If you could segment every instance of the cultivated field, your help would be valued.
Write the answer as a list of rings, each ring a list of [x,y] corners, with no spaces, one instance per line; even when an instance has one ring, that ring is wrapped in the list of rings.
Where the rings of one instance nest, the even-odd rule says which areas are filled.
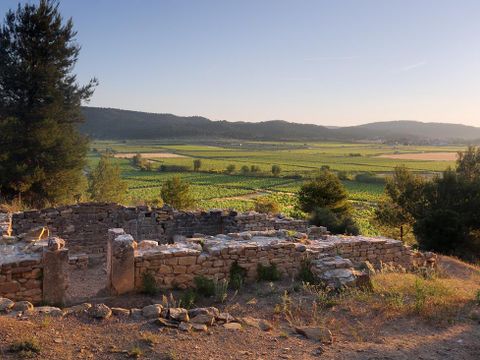
[[[404,165],[414,172],[430,176],[454,165],[456,153],[465,148],[450,146],[418,146],[388,145],[376,143],[298,142],[216,141],[199,143],[194,141],[153,141],[140,140],[136,141],[96,141],[92,143],[89,161],[92,166],[98,161],[99,153],[108,150],[115,153],[116,159],[122,170],[122,176],[128,181],[130,202],[138,204],[158,199],[163,181],[176,175],[190,181],[199,209],[222,208],[230,208],[242,211],[253,209],[255,196],[264,195],[274,197],[282,206],[284,213],[291,215],[294,211],[294,195],[305,180],[315,175],[316,171],[325,166],[342,174],[351,199],[357,206],[357,215],[363,231],[373,235],[368,219],[371,214],[371,207],[379,200],[383,193],[383,180],[397,165]],[[141,171],[132,166],[130,158],[136,153],[140,153],[153,164],[154,171]],[[156,171],[161,165],[185,167],[180,171]],[[200,171],[193,172],[193,162],[196,158],[202,161]],[[273,164],[281,167],[281,173],[274,177],[270,171]],[[256,166],[259,171],[246,173],[240,169],[245,166]],[[358,179],[357,175],[367,173],[375,176],[375,179]],[[227,174],[226,169],[230,165],[235,165],[235,170]]]
[[[378,156],[382,158],[404,160],[422,160],[445,161],[455,161],[457,157],[457,153],[453,152],[430,152],[426,153],[417,153],[395,154],[385,154]]]

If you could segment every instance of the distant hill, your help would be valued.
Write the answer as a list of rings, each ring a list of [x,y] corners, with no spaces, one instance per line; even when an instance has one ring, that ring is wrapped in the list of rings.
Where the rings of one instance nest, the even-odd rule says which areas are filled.
[[[197,116],[183,117],[170,114],[160,114],[105,108],[83,107],[83,111],[86,121],[81,126],[81,130],[96,139],[140,139],[208,137],[244,139],[273,140],[314,139],[328,139],[330,135],[330,130],[324,127],[315,125],[290,123],[285,121],[277,120],[256,123],[244,122],[213,121],[206,118]]]
[[[466,141],[480,139],[480,128],[476,127],[459,124],[437,123],[426,123],[415,121],[398,121],[378,122],[355,126],[340,128],[335,131],[341,137],[360,139],[373,138],[388,140],[389,139],[418,139],[446,141],[462,140]]]
[[[346,127],[330,127],[308,124],[293,123],[280,120],[276,120],[253,123],[243,122],[213,121],[203,117],[197,116],[184,117],[171,114],[161,114],[106,108],[82,107],[86,121],[81,126],[81,131],[96,139],[150,139],[173,138],[213,138],[263,140],[373,140],[391,142],[430,143],[435,142],[469,142],[480,138],[480,128],[458,124],[426,123],[414,121],[401,121],[379,122],[356,126]]]

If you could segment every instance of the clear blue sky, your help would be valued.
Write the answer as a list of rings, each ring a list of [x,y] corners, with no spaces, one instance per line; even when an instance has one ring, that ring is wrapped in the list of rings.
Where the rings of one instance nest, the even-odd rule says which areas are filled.
[[[62,0],[60,8],[66,17],[73,17],[82,51],[77,69],[81,81],[95,75],[101,82],[90,104],[94,106],[111,107],[153,112],[167,112],[182,115],[200,115],[215,119],[254,121],[276,119],[330,125],[344,125],[401,119],[462,123],[480,126],[480,0],[159,0]],[[1,13],[18,3],[13,0],[2,0],[0,6]]]

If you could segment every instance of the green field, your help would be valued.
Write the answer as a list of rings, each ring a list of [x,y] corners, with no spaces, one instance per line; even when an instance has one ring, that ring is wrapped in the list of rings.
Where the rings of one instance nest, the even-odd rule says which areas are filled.
[[[382,197],[384,185],[380,183],[367,183],[354,181],[355,175],[368,172],[382,178],[391,173],[395,166],[403,165],[415,172],[429,176],[454,165],[454,161],[404,160],[382,158],[378,155],[441,152],[457,152],[465,149],[460,147],[444,146],[417,146],[389,145],[373,143],[346,143],[324,142],[307,143],[285,142],[256,142],[218,141],[200,144],[193,141],[171,141],[124,141],[120,142],[96,141],[92,143],[89,158],[89,165],[94,166],[102,152],[109,150],[119,156],[123,153],[140,153],[152,163],[154,171],[141,171],[133,167],[128,159],[114,159],[121,167],[123,178],[128,182],[130,203],[134,204],[159,199],[161,186],[166,179],[177,176],[190,182],[199,209],[228,208],[244,211],[253,209],[255,197],[262,195],[274,197],[280,202],[285,213],[290,214],[294,208],[295,194],[305,180],[312,176],[323,166],[327,166],[335,172],[345,172],[349,180],[343,181],[358,212],[358,217],[363,223],[371,212],[371,208]],[[160,172],[155,170],[162,165],[180,165],[188,167],[187,171],[179,172]],[[261,172],[245,175],[239,170],[244,166],[257,165]],[[166,158],[153,157],[155,153],[177,154],[184,157]],[[281,167],[281,174],[275,178],[271,173],[271,166],[275,164]],[[193,159],[201,159],[202,165],[199,172],[193,172]],[[233,174],[226,174],[225,169],[231,163],[237,168]]]

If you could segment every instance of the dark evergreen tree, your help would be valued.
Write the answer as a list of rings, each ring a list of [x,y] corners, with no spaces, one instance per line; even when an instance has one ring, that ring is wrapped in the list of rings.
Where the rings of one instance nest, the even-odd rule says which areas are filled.
[[[2,197],[9,199],[20,197],[30,205],[38,207],[53,204],[70,202],[82,192],[81,185],[85,183],[83,171],[87,146],[87,139],[79,134],[77,129],[82,120],[80,104],[90,98],[97,83],[94,79],[84,86],[79,85],[73,71],[79,55],[80,47],[75,41],[76,33],[71,19],[64,21],[58,9],[58,2],[53,0],[40,0],[38,5],[29,4],[19,5],[17,10],[8,12],[0,29],[0,193]]]
[[[335,174],[327,169],[322,169],[314,179],[302,185],[298,193],[298,202],[300,210],[311,215],[310,221],[312,225],[325,226],[334,233],[339,233],[358,234],[359,230],[354,221],[351,214],[351,206],[348,200],[348,194],[344,186]]]

